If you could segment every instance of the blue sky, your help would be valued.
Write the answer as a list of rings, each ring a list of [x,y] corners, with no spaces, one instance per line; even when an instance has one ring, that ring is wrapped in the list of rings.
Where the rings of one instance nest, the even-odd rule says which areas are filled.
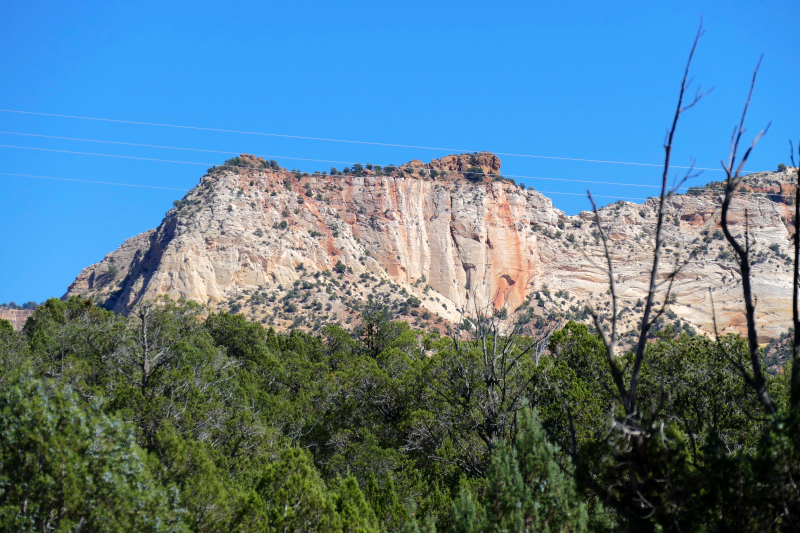
[[[659,164],[663,156],[662,142],[673,111],[682,69],[701,15],[706,29],[693,68],[695,84],[715,88],[710,96],[685,116],[677,134],[675,163],[719,168],[759,55],[764,58],[748,123],[753,134],[772,120],[771,129],[757,149],[749,169],[766,170],[788,160],[788,139],[800,139],[800,72],[797,68],[799,2],[697,2],[263,2],[41,2],[30,0],[0,5],[0,103],[2,109],[400,144]],[[0,302],[38,300],[60,295],[83,267],[97,261],[127,238],[156,226],[181,192],[25,178],[0,174]],[[164,128],[0,112],[0,144],[218,164],[227,156],[11,135],[21,133],[271,155],[285,167],[311,171],[332,165],[283,159],[278,156],[384,164],[439,157],[447,152]],[[0,147],[0,172],[180,188],[192,188],[207,167]],[[656,185],[659,168],[503,156],[503,174]],[[588,208],[585,183],[521,179],[538,190],[573,194],[549,194],[556,206],[571,214]],[[656,192],[646,187],[591,185],[592,193],[612,197],[645,197]],[[696,183],[718,179],[721,173],[708,170]]]

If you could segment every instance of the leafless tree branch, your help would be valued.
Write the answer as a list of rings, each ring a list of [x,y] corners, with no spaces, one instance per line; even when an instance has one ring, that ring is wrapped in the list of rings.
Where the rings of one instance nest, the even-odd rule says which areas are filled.
[[[793,223],[794,227],[793,243],[794,247],[793,268],[793,295],[792,314],[794,330],[792,352],[792,371],[790,381],[790,407],[793,413],[797,413],[800,408],[800,314],[798,310],[798,293],[800,285],[800,198],[796,197],[800,190],[800,167],[794,161],[794,148],[790,140],[790,159],[797,175],[794,206],[795,210]],[[798,143],[798,156],[800,159],[800,143]]]
[[[771,415],[777,413],[777,407],[768,393],[765,376],[762,372],[755,319],[755,307],[750,276],[751,272],[749,237],[745,228],[745,242],[744,247],[732,234],[729,221],[729,213],[734,194],[742,179],[742,170],[758,141],[768,131],[769,125],[755,137],[737,164],[739,145],[746,130],[744,126],[761,61],[760,58],[752,76],[750,87],[740,120],[732,135],[730,151],[727,163],[721,163],[726,174],[725,191],[721,211],[721,225],[724,236],[736,254],[740,265],[750,359],[750,363],[752,375],[749,379],[743,374],[746,383],[754,390],[759,401],[767,413]]]

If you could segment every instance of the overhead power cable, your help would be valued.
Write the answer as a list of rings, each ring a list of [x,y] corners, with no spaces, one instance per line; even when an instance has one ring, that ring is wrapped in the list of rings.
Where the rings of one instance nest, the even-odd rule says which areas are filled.
[[[218,165],[206,162],[193,162],[112,154],[106,154],[33,147],[0,144],[0,147],[73,154],[161,162],[230,168],[238,168],[254,170],[258,168],[233,165]],[[164,146],[122,142],[61,137],[0,131],[0,134],[11,134],[90,142],[169,149],[225,154],[230,155],[237,154],[237,152],[231,152],[201,149]],[[563,182],[632,187],[639,187],[661,189],[659,185],[640,184],[559,178],[506,174],[501,176],[519,179],[539,180]],[[286,159],[345,164],[357,164],[352,162],[312,159],[273,155],[263,155],[255,154],[256,157],[279,159]],[[772,196],[790,197],[795,195],[776,193],[761,193],[749,191],[737,191],[737,194],[768,194]],[[623,197],[595,195],[604,198],[614,198],[632,200],[647,200],[647,198],[633,197]],[[570,193],[538,191],[544,193],[584,196],[584,193]],[[448,170],[443,172],[458,174],[476,174],[473,172]],[[680,187],[678,190],[687,190],[693,187]],[[725,191],[714,189],[702,189],[721,192]]]
[[[98,143],[129,146],[187,151],[228,155],[241,155],[241,152],[235,152],[192,148],[178,147],[125,142],[78,138],[35,134],[15,132],[0,131],[1,134],[24,136],[42,138]],[[258,157],[265,158],[288,159],[314,162],[333,163],[350,165],[356,163],[344,161],[325,160],[284,156],[265,155],[253,154]],[[201,163],[205,165],[210,163]]]
[[[0,112],[75,119],[126,124],[173,128],[214,132],[242,134],[308,140],[391,147],[457,152],[463,152],[476,153],[476,150],[435,147],[340,139],[294,135],[203,127],[168,124],[82,116],[14,110],[0,109]],[[663,164],[642,163],[607,160],[551,156],[498,152],[491,152],[497,155],[530,158],[571,161],[651,167],[663,167]],[[723,171],[719,168],[692,167],[672,165],[670,168],[718,171]]]
[[[0,175],[20,177],[41,179],[84,183],[121,186],[143,188],[182,191],[188,191],[189,189],[145,185],[99,181],[76,179],[52,177],[33,175],[0,172]]]
[[[113,185],[147,188],[182,191],[186,192],[192,189],[153,186],[118,183],[86,180],[54,177],[49,177],[34,175],[0,172],[0,175],[53,180],[79,182],[94,184]],[[582,193],[574,193],[551,191],[543,191],[535,190],[542,194],[555,194],[581,196],[586,196]],[[631,198],[614,196],[592,195],[596,197],[618,199],[641,200],[646,200],[646,198]],[[243,168],[253,170],[253,167],[233,167],[236,168]]]
[[[0,144],[0,147],[22,149],[51,152],[72,154],[97,156],[104,157],[128,159],[161,162],[188,164],[206,166],[214,166],[213,163],[191,162],[173,160],[150,158],[110,154],[89,153],[87,152],[73,151],[31,147],[8,145]],[[225,165],[217,165],[221,167]]]
[[[241,155],[241,152],[236,152],[191,148],[123,142],[44,135],[1,131],[0,134],[17,135],[44,138],[119,145],[163,149],[179,150],[230,155]],[[503,174],[503,176],[524,179],[537,179],[541,180],[599,184],[653,188],[661,188],[656,185],[607,182],[588,180],[580,180],[519,175]],[[350,165],[361,164],[356,162],[346,161],[313,159],[275,155],[253,154],[254,156],[262,158],[285,159]],[[48,149],[5,145],[0,145],[4,147],[50,151],[57,151]],[[81,152],[65,152],[83,155],[92,155],[112,157],[127,157]],[[159,160],[154,161],[206,165],[214,165],[211,163],[199,163]],[[473,174],[465,171],[446,171],[451,173],[464,174]],[[215,165],[225,167],[231,165]]]

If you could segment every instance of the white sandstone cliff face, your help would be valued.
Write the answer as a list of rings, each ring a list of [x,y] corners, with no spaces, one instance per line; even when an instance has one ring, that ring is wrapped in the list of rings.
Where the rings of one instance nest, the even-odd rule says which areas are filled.
[[[421,309],[452,323],[458,320],[460,308],[506,303],[511,310],[528,305],[533,294],[545,288],[560,295],[544,298],[546,312],[571,316],[587,302],[605,308],[607,283],[601,250],[594,237],[594,214],[584,212],[574,218],[563,215],[544,195],[498,180],[474,184],[451,172],[434,179],[415,170],[413,174],[310,176],[256,169],[218,169],[202,178],[200,185],[187,194],[180,209],[171,209],[159,227],[127,240],[119,249],[82,271],[66,293],[89,295],[124,313],[139,301],[163,294],[210,304],[214,308],[242,307],[247,316],[287,326],[304,312],[310,321],[354,319],[353,302],[364,302],[369,297],[409,310],[403,303],[412,296],[421,300]],[[729,246],[713,236],[719,225],[718,195],[706,192],[698,196],[676,196],[669,200],[664,276],[676,259],[685,262],[671,289],[678,299],[671,309],[683,320],[708,332],[712,330],[711,299],[713,295],[719,328],[728,331],[743,331],[740,281],[735,260],[724,255]],[[762,337],[774,337],[786,329],[790,317],[791,271],[780,254],[788,254],[790,205],[772,199],[744,193],[735,200],[730,220],[741,231],[746,213],[757,256],[755,283]],[[614,244],[615,272],[622,301],[624,327],[635,327],[637,299],[644,297],[650,267],[657,199],[641,205],[619,202],[600,210]],[[499,158],[486,152],[475,155],[449,156],[425,165],[415,160],[408,168],[464,171],[478,166],[488,173],[499,173]],[[747,177],[753,189],[766,192],[794,194],[789,171]],[[304,286],[304,310],[286,313],[286,294]],[[242,159],[258,166],[263,161],[243,154]],[[339,263],[350,270],[329,276]]]

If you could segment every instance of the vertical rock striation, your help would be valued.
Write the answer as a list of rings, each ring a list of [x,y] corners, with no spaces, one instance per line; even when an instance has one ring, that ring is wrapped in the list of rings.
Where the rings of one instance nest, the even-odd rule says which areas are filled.
[[[244,153],[233,165],[213,168],[166,216],[159,227],[129,239],[100,262],[83,269],[66,293],[90,296],[119,312],[125,312],[139,301],[163,295],[200,301],[214,308],[234,309],[281,327],[310,325],[319,319],[355,320],[357,306],[371,298],[394,306],[398,313],[456,322],[461,309],[506,304],[511,310],[537,308],[551,315],[579,316],[585,302],[605,306],[607,285],[592,212],[567,217],[544,195],[500,178],[500,160],[492,153],[450,155],[427,164],[414,160],[388,174],[376,167],[345,175],[300,175]],[[667,263],[685,262],[673,286],[675,319],[710,332],[712,295],[718,312],[718,324],[727,331],[743,331],[737,265],[716,233],[719,227],[719,194],[710,187],[670,198],[665,242]],[[765,339],[786,330],[790,314],[791,270],[788,264],[792,187],[790,171],[749,176],[745,181],[749,189],[736,197],[731,221],[741,232],[747,212],[749,228],[756,241],[756,292],[759,298],[759,320]],[[625,326],[635,326],[637,299],[644,297],[658,200],[652,198],[641,205],[622,201],[602,208],[600,215],[611,235]],[[292,299],[303,304],[292,313]]]

